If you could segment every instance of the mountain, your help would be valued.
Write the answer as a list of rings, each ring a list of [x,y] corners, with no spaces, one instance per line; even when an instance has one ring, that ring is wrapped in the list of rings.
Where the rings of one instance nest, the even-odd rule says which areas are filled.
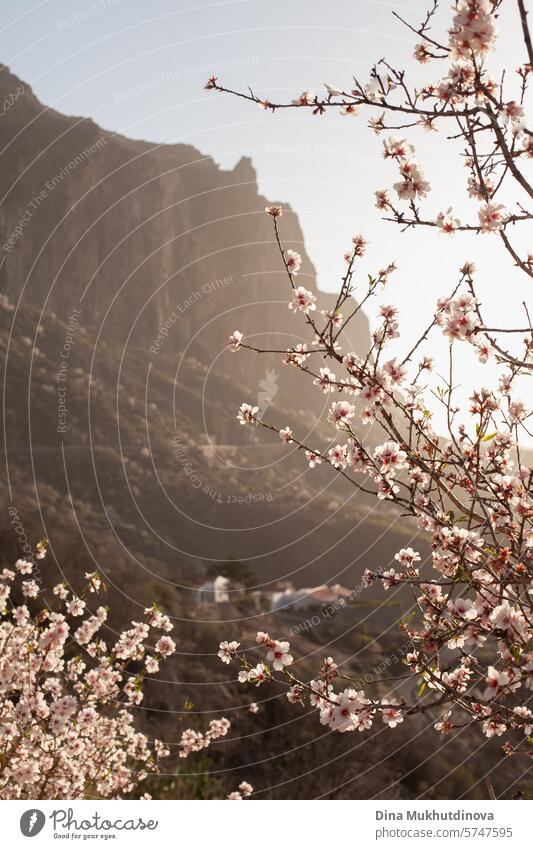
[[[5,260],[0,285],[13,302],[18,299],[66,319],[73,308],[81,308],[81,324],[100,341],[110,340],[125,348],[145,348],[148,361],[159,356],[148,349],[183,350],[209,364],[222,353],[229,335],[237,326],[248,335],[270,331],[262,340],[288,344],[295,334],[295,323],[287,309],[288,284],[274,241],[271,219],[263,213],[268,200],[258,194],[255,172],[250,159],[244,156],[231,171],[222,171],[211,159],[189,145],[158,145],[128,139],[101,129],[90,120],[66,117],[40,105],[28,86],[4,68],[0,73],[0,95],[4,98],[23,87],[23,93],[4,116],[0,128],[0,142],[5,179],[0,226]],[[303,253],[302,282],[316,292],[315,271],[306,253],[297,217],[287,208],[281,223],[286,244]],[[359,349],[368,339],[368,326],[362,314],[354,326],[354,343]],[[232,375],[250,380],[249,360],[231,363]],[[288,388],[300,383],[291,372],[282,379]],[[321,304],[327,309],[333,302],[332,295],[321,294]]]
[[[324,446],[325,397],[313,392],[297,370],[280,364],[280,357],[227,352],[227,336],[237,327],[265,348],[284,348],[305,337],[304,325],[287,310],[288,286],[265,207],[270,200],[259,195],[251,160],[243,157],[232,171],[223,171],[210,159],[189,145],[156,145],[106,132],[88,119],[67,117],[41,105],[28,86],[3,67],[0,76],[2,102],[14,101],[3,116],[0,132],[4,180],[0,224],[3,259],[0,288],[13,308],[2,311],[2,343],[5,350],[6,453],[12,478],[20,471],[35,487],[50,486],[76,509],[77,502],[90,506],[99,529],[137,562],[139,553],[157,558],[174,577],[227,555],[251,561],[260,582],[291,574],[296,584],[318,583],[332,576],[354,582],[362,569],[360,552],[372,552],[371,559],[387,557],[390,547],[383,530],[396,519],[385,508],[376,519],[374,503],[354,502],[354,493],[341,487],[331,470],[306,471],[304,458],[263,431],[239,427],[235,412],[243,399],[266,405],[265,419],[291,424],[313,444]],[[281,221],[284,243],[302,253],[301,279],[326,310],[334,304],[334,296],[319,292],[296,215],[287,207]],[[361,313],[351,329],[350,348],[362,352],[368,341],[368,325]]]

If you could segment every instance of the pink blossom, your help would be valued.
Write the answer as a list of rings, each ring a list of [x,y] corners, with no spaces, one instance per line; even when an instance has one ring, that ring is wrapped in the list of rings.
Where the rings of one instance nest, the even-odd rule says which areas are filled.
[[[218,655],[223,663],[229,664],[236,652],[239,647],[240,643],[236,641],[224,641],[220,643]]]
[[[328,421],[333,422],[338,429],[351,420],[355,414],[355,406],[346,401],[339,401],[332,404],[329,411]]]
[[[291,102],[296,105],[309,105],[313,103],[315,99],[315,93],[311,90],[306,90],[296,99]]]
[[[393,728],[402,723],[404,718],[401,710],[396,707],[399,703],[397,699],[389,699],[387,702],[387,706],[382,709],[382,716],[383,722],[391,728]]]
[[[171,655],[175,651],[176,647],[175,643],[170,637],[166,636],[161,636],[155,645],[156,651],[164,657]]]
[[[249,424],[254,422],[255,417],[259,409],[257,406],[252,406],[246,403],[242,403],[240,407],[238,413],[237,418],[240,424],[243,425]]]
[[[286,251],[286,264],[289,271],[293,276],[296,276],[301,267],[302,260],[300,254],[290,249]]]
[[[236,352],[240,348],[243,337],[243,335],[239,330],[235,330],[229,338],[228,341],[229,346],[232,352]]]
[[[271,661],[275,671],[283,671],[284,667],[293,664],[293,658],[290,653],[290,644],[286,641],[279,641],[275,640],[267,653],[267,660]]]
[[[288,305],[290,310],[298,310],[306,314],[316,309],[316,298],[313,293],[301,286],[298,286],[293,293],[293,298]]]
[[[497,204],[490,202],[486,202],[479,210],[478,214],[480,225],[482,232],[493,232],[502,229],[503,225],[506,221],[506,217],[503,212],[504,208],[503,204]]]
[[[498,672],[493,666],[489,666],[487,672],[486,683],[487,685],[483,695],[484,699],[492,699],[499,695],[502,691],[509,683],[510,680],[507,672]]]
[[[36,598],[39,593],[39,586],[34,580],[22,582],[22,591],[25,596],[29,598]]]
[[[293,434],[291,429],[287,426],[279,431],[279,435],[281,439],[284,444],[291,444],[293,441]]]
[[[438,214],[436,221],[437,225],[444,233],[451,234],[462,224],[458,219],[453,217],[452,210],[450,206],[446,211]]]
[[[322,460],[320,456],[314,452],[310,451],[305,451],[305,455],[309,465],[309,468],[314,469],[317,465],[321,464]]]

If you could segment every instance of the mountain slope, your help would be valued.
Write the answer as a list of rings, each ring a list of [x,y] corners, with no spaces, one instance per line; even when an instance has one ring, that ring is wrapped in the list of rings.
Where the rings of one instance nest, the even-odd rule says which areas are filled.
[[[280,445],[262,431],[239,428],[234,414],[244,398],[267,408],[264,416],[278,423],[290,421],[300,435],[323,448],[325,399],[311,391],[295,369],[280,366],[278,357],[235,356],[226,350],[227,335],[237,326],[264,347],[287,348],[305,330],[287,309],[287,282],[268,219],[250,160],[243,158],[232,171],[224,171],[189,145],[151,145],[106,132],[87,119],[67,117],[41,105],[28,87],[4,68],[0,72],[0,95],[23,91],[3,117],[0,133],[4,179],[0,222],[3,259],[0,289],[17,309],[4,311],[6,451],[12,477],[14,468],[69,498],[74,510],[79,500],[101,516],[101,532],[118,536],[120,547],[139,548],[178,572],[229,554],[253,562],[259,582],[292,574],[296,584],[317,583],[334,575],[354,581],[361,570],[360,553],[382,559],[390,547],[383,531],[395,516],[372,518],[373,504],[354,503],[353,493],[342,488],[329,469],[310,475],[303,457]],[[285,240],[302,254],[301,282],[316,292],[315,277],[296,216],[288,209],[281,220]],[[350,347],[361,352],[369,341],[366,319],[361,314],[352,328]],[[317,292],[322,308],[332,307],[333,296]],[[116,526],[129,529],[125,539]]]

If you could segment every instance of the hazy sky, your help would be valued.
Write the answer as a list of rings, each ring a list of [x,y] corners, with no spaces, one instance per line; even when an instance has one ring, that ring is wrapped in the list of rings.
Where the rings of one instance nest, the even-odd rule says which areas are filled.
[[[421,66],[411,60],[414,38],[392,15],[393,9],[416,24],[428,5],[420,0],[408,4],[346,0],[234,0],[212,3],[177,0],[48,0],[38,3],[21,0],[3,13],[1,60],[32,86],[41,101],[67,114],[90,116],[105,128],[133,137],[168,143],[187,142],[213,157],[224,168],[232,168],[241,155],[251,156],[257,172],[260,190],[269,197],[290,203],[300,217],[308,252],[317,269],[320,287],[333,291],[344,266],[342,256],[354,233],[363,233],[370,241],[365,270],[373,271],[394,258],[401,269],[377,303],[395,302],[410,340],[429,321],[437,296],[450,291],[457,280],[457,269],[467,257],[479,267],[479,288],[489,320],[524,325],[521,303],[530,291],[494,236],[450,237],[429,230],[401,234],[395,225],[382,222],[374,205],[373,190],[390,186],[397,176],[393,166],[381,158],[381,142],[366,127],[368,112],[354,118],[331,114],[315,118],[302,111],[268,114],[251,104],[203,91],[204,80],[214,71],[230,88],[253,87],[257,93],[286,100],[307,88],[319,89],[324,81],[348,87],[353,74],[366,81],[372,62],[382,57],[408,68],[416,85],[437,78],[443,66]],[[463,199],[466,176],[442,134],[427,134],[421,130],[411,135],[419,160],[435,189],[426,205],[430,216],[452,204],[462,218],[476,220],[477,203]],[[515,3],[506,0],[501,23],[503,56],[511,70],[526,59],[516,28]],[[457,356],[462,379],[473,377],[478,369],[466,345],[458,345]],[[438,24],[443,29],[448,21],[448,5],[444,2]],[[433,352],[443,358],[447,345],[439,339]],[[488,386],[499,370],[481,371]],[[528,246],[525,233],[515,242],[524,252]]]

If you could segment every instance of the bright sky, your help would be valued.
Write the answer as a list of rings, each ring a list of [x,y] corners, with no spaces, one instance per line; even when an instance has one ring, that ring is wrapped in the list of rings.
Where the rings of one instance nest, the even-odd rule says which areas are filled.
[[[316,118],[302,111],[271,115],[248,103],[203,91],[204,80],[214,72],[226,86],[242,89],[249,85],[260,95],[287,100],[307,88],[320,89],[325,81],[347,88],[353,75],[366,82],[373,62],[385,56],[393,65],[407,67],[415,85],[437,78],[442,66],[421,66],[410,59],[415,38],[391,15],[394,9],[414,24],[421,21],[427,2],[390,3],[367,0],[239,0],[205,3],[200,0],[46,0],[39,2],[20,1],[2,14],[3,62],[32,86],[41,101],[67,114],[90,116],[103,127],[133,137],[168,143],[188,142],[213,157],[224,168],[231,168],[243,154],[252,157],[261,192],[270,198],[290,203],[300,218],[308,252],[317,269],[320,288],[334,291],[344,266],[342,256],[353,234],[362,233],[370,242],[364,271],[374,271],[394,258],[400,269],[378,303],[396,303],[409,344],[429,321],[437,297],[450,291],[457,281],[457,268],[468,258],[479,268],[478,287],[489,322],[524,327],[523,299],[529,299],[529,287],[495,236],[447,236],[428,230],[401,234],[395,225],[383,222],[374,206],[374,189],[388,187],[396,178],[395,168],[381,157],[381,141],[366,128],[367,114],[345,117],[332,113]],[[462,220],[476,220],[477,202],[465,199],[466,174],[443,135],[419,131],[409,137],[417,146],[417,158],[434,187],[425,208],[431,216],[451,205]],[[516,3],[506,0],[500,26],[503,63],[512,70],[526,59],[517,28]],[[500,371],[493,366],[480,369],[466,345],[456,345],[457,376],[467,389],[476,379],[489,386]],[[448,345],[437,336],[432,352],[443,366]],[[529,248],[525,232],[513,239],[522,254]],[[438,24],[444,30],[448,21],[448,3],[444,2]]]

